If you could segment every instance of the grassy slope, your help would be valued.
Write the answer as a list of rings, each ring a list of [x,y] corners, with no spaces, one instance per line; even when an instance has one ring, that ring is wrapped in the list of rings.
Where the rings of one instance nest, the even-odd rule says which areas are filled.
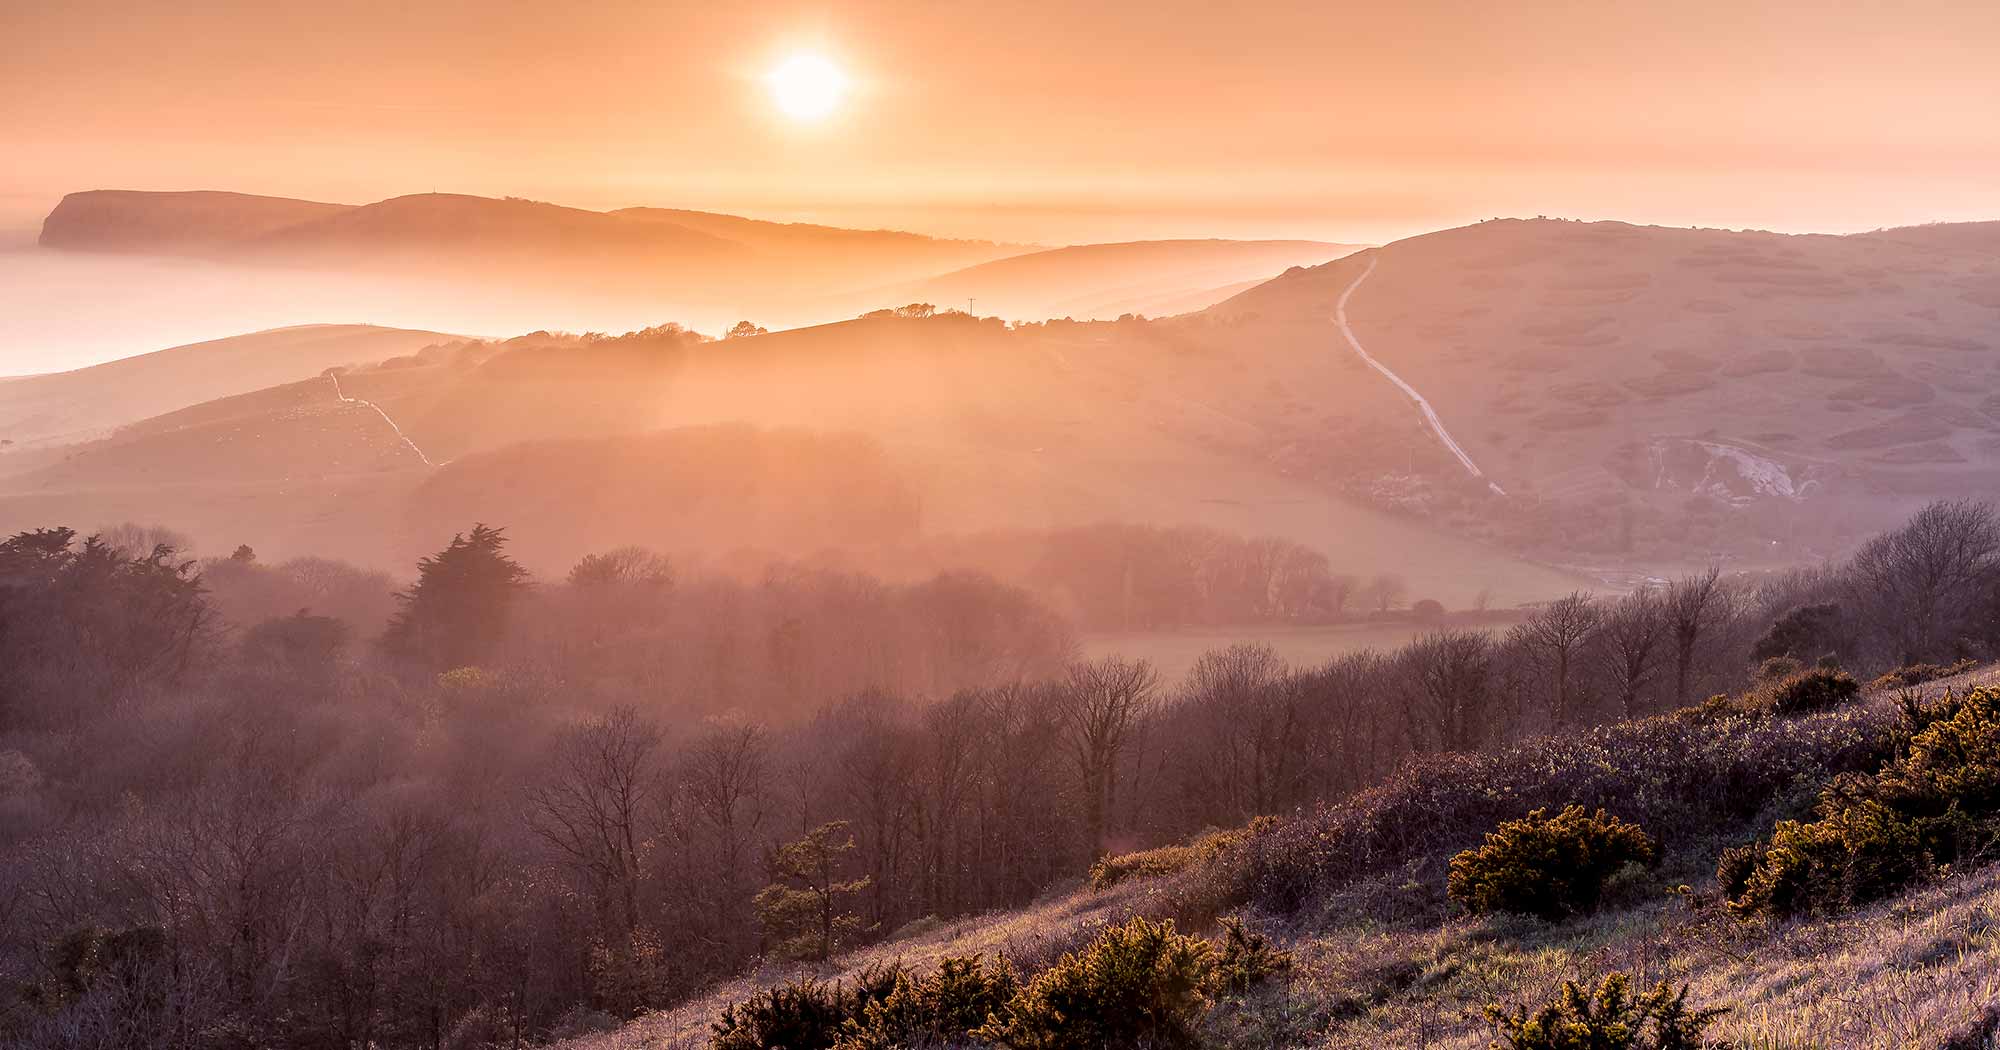
[[[1828,533],[1866,532],[1937,492],[1991,487],[2000,468],[2000,444],[1987,398],[2000,290],[1993,254],[2000,237],[1988,223],[1939,229],[1926,238],[1832,237],[1538,220],[1502,220],[1405,239],[1376,250],[1377,268],[1348,304],[1353,327],[1372,353],[1424,393],[1471,456],[1511,492],[1590,500],[1662,486],[1658,499],[1679,500],[1701,483],[1742,484],[1687,446],[1688,439],[1720,442],[1774,462],[1797,482],[1818,481]],[[1285,275],[1209,310],[1216,317],[1325,316],[1358,271],[1345,261]]]
[[[274,329],[167,349],[62,373],[22,377],[0,384],[0,435],[22,446],[74,442],[96,437],[112,428],[189,406],[312,377],[329,367],[386,360],[454,337],[434,332],[355,325],[324,324]]]
[[[1248,1047],[1304,1046],[1366,1050],[1410,1046],[1477,1050],[1492,1038],[1480,1013],[1488,1002],[1535,1003],[1552,996],[1565,980],[1592,981],[1613,970],[1691,985],[1691,1000],[1733,1007],[1711,1034],[1757,1048],[1943,1046],[2000,1004],[2000,865],[1964,874],[1841,917],[1783,923],[1741,922],[1724,915],[1713,900],[1713,862],[1719,846],[1746,836],[1806,794],[1802,788],[1765,804],[1754,819],[1666,839],[1667,860],[1646,884],[1629,886],[1597,915],[1555,924],[1511,917],[1474,919],[1453,915],[1442,900],[1442,859],[1467,843],[1464,829],[1409,835],[1366,824],[1429,788],[1404,783],[1291,823],[1308,843],[1264,847],[1310,853],[1318,842],[1424,838],[1407,860],[1364,878],[1342,878],[1342,858],[1283,858],[1320,872],[1310,901],[1282,916],[1245,908],[1246,917],[1292,949],[1297,963],[1289,977],[1214,1017],[1210,1035],[1217,1046]],[[1214,873],[1190,873],[1094,891],[1079,888],[1031,906],[872,947],[815,972],[833,977],[891,959],[922,967],[946,954],[1004,951],[1033,967],[1086,938],[1095,925],[1137,913],[1200,916],[1216,895]],[[726,1004],[794,972],[774,967],[727,983],[705,998],[566,1045],[572,1050],[705,1046],[706,1027]],[[1848,709],[1751,730],[1717,751],[1752,753],[1756,741],[1798,744],[1837,766],[1854,737],[1891,720],[1895,699],[1877,694]],[[1522,799],[1471,799],[1464,810],[1526,808],[1536,792],[1570,775],[1557,768],[1520,779]],[[1566,752],[1531,746],[1526,764],[1502,756],[1470,766],[1521,770]],[[1985,670],[1931,688],[2000,684],[2000,671]],[[1603,753],[1586,745],[1569,761],[1580,768],[1603,764]],[[1665,892],[1675,883],[1693,886],[1692,899]],[[1626,780],[1646,781],[1646,770],[1627,771]]]

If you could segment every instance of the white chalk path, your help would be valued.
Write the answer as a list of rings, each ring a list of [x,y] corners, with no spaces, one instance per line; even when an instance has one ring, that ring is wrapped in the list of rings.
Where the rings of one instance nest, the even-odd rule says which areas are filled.
[[[401,441],[428,467],[436,467],[441,465],[430,460],[420,448],[401,429],[385,410],[378,405],[368,400],[346,396],[342,390],[337,372],[330,371],[326,374],[331,379],[336,396],[343,403],[360,405],[375,411]]]
[[[1413,402],[1441,443],[1473,477],[1486,479],[1491,490],[1496,494],[1506,496],[1504,489],[1489,479],[1466,452],[1451,436],[1430,403],[1412,386],[1367,352],[1355,335],[1347,319],[1346,308],[1350,297],[1375,270],[1378,258],[1371,252],[1366,269],[1342,292],[1336,306],[1336,322],[1349,345],[1364,362],[1389,380]]]

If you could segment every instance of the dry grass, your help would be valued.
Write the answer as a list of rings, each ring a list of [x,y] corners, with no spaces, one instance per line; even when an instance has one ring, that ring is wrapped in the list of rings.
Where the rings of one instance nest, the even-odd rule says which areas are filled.
[[[1564,980],[1591,981],[1612,970],[1628,971],[1644,982],[1688,983],[1692,1001],[1733,1007],[1711,1034],[1732,1044],[1753,1047],[1940,1047],[2000,1000],[2000,871],[1988,869],[1839,920],[1773,927],[1735,922],[1708,906],[1692,913],[1678,902],[1660,901],[1616,914],[1553,926],[1528,920],[1454,921],[1439,928],[1387,931],[1360,926],[1316,935],[1297,944],[1294,977],[1285,993],[1252,1005],[1238,1021],[1233,1045],[1291,1045],[1374,1050],[1392,1045],[1471,1050],[1487,1046],[1492,1032],[1479,1015],[1487,1002],[1536,1003],[1555,995]]]

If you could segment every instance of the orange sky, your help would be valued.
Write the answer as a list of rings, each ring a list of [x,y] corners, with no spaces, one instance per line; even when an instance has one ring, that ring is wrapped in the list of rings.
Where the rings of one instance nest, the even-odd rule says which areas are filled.
[[[183,0],[173,3],[0,3],[0,229],[30,227],[64,190],[95,187],[218,188],[354,202],[431,189],[529,196],[594,208],[643,203],[1045,242],[1165,235],[1299,235],[1374,241],[1498,214],[1553,214],[1679,224],[1841,230],[1941,219],[2000,218],[2000,5],[1988,0],[1904,4],[1798,0],[1755,3],[1186,3],[701,3],[311,3]],[[821,50],[852,71],[858,90],[834,121],[805,129],[776,115],[757,77],[795,49]]]

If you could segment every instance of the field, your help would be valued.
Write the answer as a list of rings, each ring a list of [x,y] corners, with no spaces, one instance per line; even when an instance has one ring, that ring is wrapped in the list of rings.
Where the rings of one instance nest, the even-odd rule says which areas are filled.
[[[1202,654],[1243,642],[1270,646],[1294,668],[1318,665],[1344,654],[1370,648],[1386,651],[1400,647],[1437,626],[1413,621],[1393,621],[1314,626],[1265,625],[1193,628],[1173,631],[1103,633],[1085,635],[1081,641],[1086,656],[1093,658],[1109,655],[1146,660],[1156,666],[1164,683],[1180,682]],[[1482,623],[1485,628],[1498,631],[1512,618],[1496,615]]]

